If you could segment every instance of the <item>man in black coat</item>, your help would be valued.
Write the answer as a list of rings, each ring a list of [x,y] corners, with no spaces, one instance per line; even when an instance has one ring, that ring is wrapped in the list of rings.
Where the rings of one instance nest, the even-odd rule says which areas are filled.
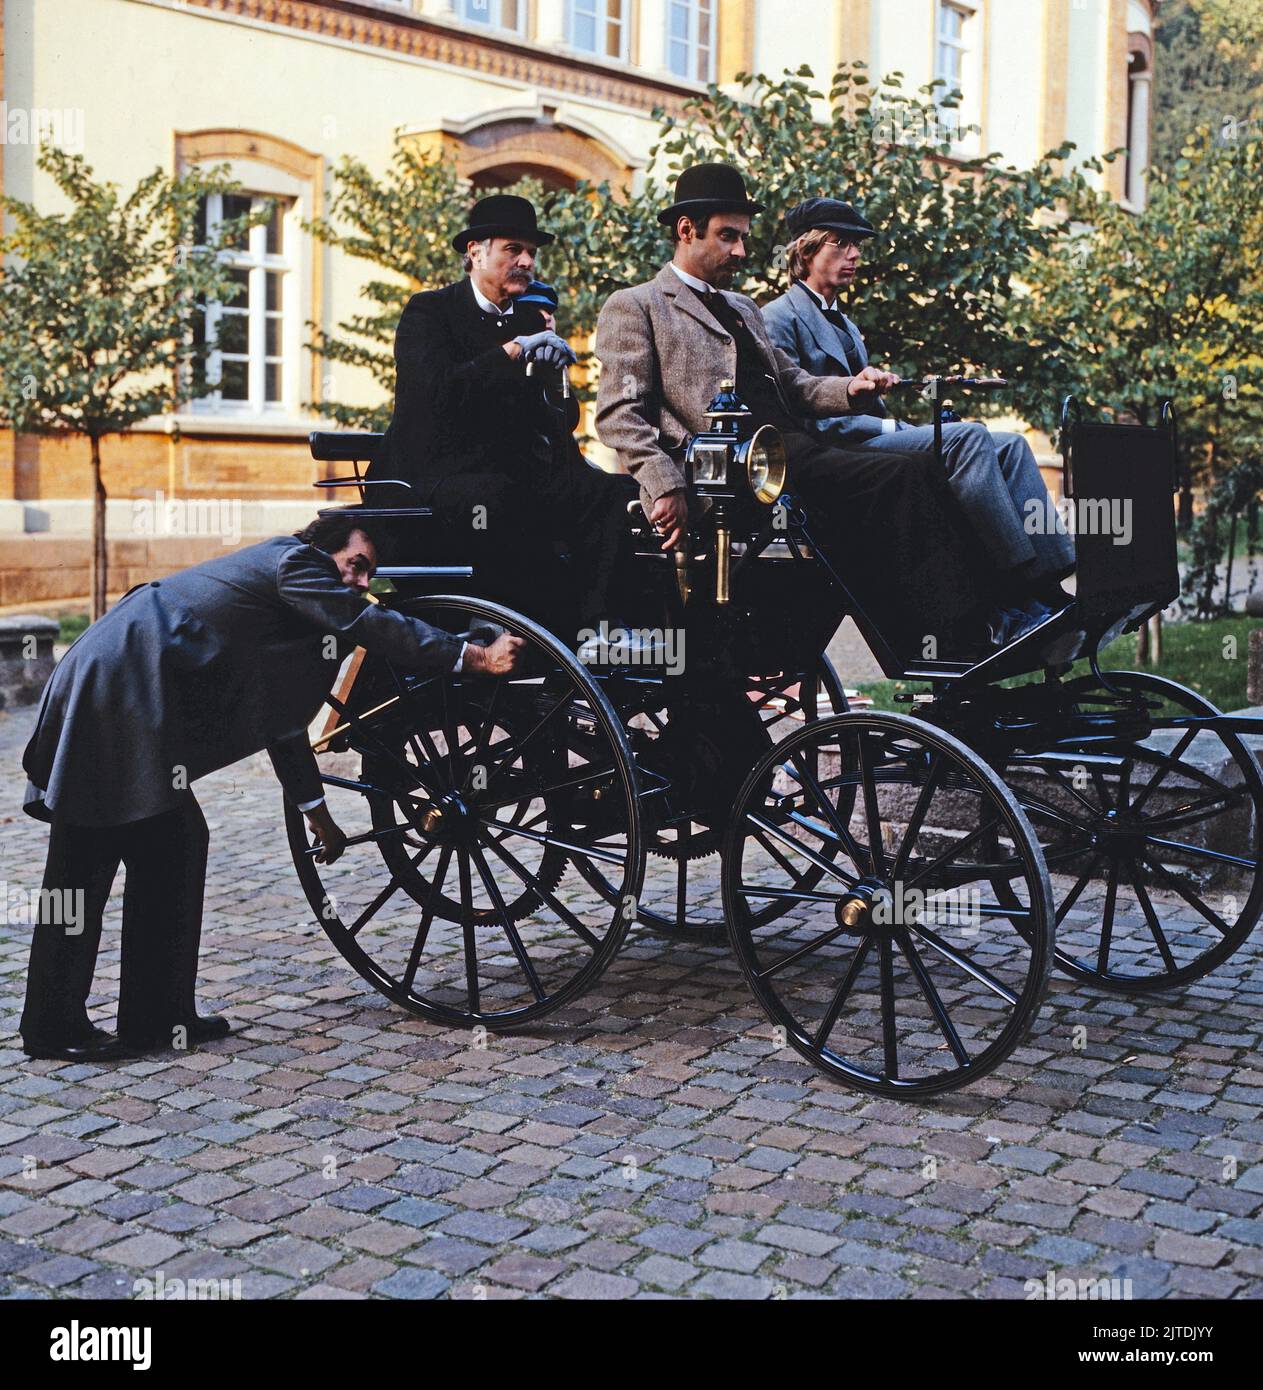
[[[532,282],[536,250],[555,238],[537,225],[535,209],[527,199],[497,194],[479,200],[453,244],[463,255],[467,276],[459,282],[412,296],[401,318],[394,341],[397,376],[393,418],[369,478],[403,480],[414,490],[406,500],[432,507],[455,556],[468,555],[488,596],[527,612],[564,633],[572,621],[581,629],[615,621],[629,599],[632,552],[626,512],[627,482],[585,463],[571,434],[573,418],[548,403],[542,380],[577,360],[566,340],[546,329],[538,310],[515,303]],[[570,596],[559,594],[553,540],[568,546],[577,570]]]
[[[321,778],[306,734],[346,655],[358,646],[424,673],[508,674],[516,664],[521,641],[504,633],[485,648],[364,599],[377,562],[374,542],[352,514],[319,519],[298,536],[277,537],[132,590],[70,647],[45,688],[36,727],[23,758],[27,813],[52,823],[47,864],[29,963],[26,1004],[20,1027],[28,1056],[98,1062],[164,1046],[186,1046],[228,1033],[224,1019],[198,1017],[194,1000],[208,836],[191,784],[199,777],[266,749],[288,798],[305,813],[327,863],[341,855],[344,839],[324,803]],[[126,865],[117,1038],[94,1028],[86,1013],[106,901],[120,862]],[[81,911],[66,913],[62,905],[77,898]]]

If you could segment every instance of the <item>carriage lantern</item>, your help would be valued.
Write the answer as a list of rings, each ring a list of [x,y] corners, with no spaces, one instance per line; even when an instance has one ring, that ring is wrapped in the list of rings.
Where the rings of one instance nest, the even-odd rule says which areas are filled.
[[[755,428],[751,412],[736,394],[734,381],[724,380],[706,412],[710,426],[691,438],[686,448],[685,457],[689,481],[697,494],[712,500],[716,529],[716,603],[726,604],[729,600],[730,548],[730,507],[741,499],[767,506],[777,502],[786,480],[786,456],[782,434],[771,425]]]

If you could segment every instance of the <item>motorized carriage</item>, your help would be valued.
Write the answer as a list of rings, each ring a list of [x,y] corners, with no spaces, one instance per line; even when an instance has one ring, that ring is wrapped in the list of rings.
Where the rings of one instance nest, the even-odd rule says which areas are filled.
[[[711,404],[711,426],[688,445],[689,481],[704,507],[684,551],[669,557],[632,504],[647,628],[684,634],[683,666],[579,663],[573,645],[522,613],[479,597],[476,573],[456,562],[383,567],[395,590],[379,600],[477,641],[504,629],[526,642],[524,665],[514,678],[420,677],[371,658],[353,658],[329,699],[330,717],[314,741],[333,815],[350,836],[343,857],[321,865],[301,814],[287,806],[288,837],[303,888],[327,935],[363,978],[401,1007],[441,1024],[497,1030],[533,1024],[594,987],[633,927],[698,942],[724,933],[779,1042],[842,1082],[881,1095],[933,1095],[982,1077],[1017,1048],[1035,1019],[1052,967],[1106,990],[1139,994],[1185,985],[1215,968],[1245,941],[1261,912],[1263,777],[1244,739],[1251,721],[1222,714],[1197,693],[1150,673],[1101,670],[1099,651],[1161,610],[1178,595],[1173,509],[1175,416],[1168,406],[1158,427],[1092,422],[1067,400],[1061,428],[1066,494],[1082,515],[1129,518],[1125,539],[1107,524],[1076,528],[1076,598],[1021,638],[978,658],[913,652],[876,623],[812,534],[810,519],[784,492],[784,451],[774,431],[755,430],[727,382]],[[409,525],[415,554],[434,561],[425,507],[381,509],[363,472],[381,436],[316,432],[311,453],[332,472],[317,485],[355,489],[361,515]],[[852,616],[887,676],[909,685],[909,713],[851,709],[825,649],[844,615]],[[921,385],[939,409],[942,392],[1005,385],[992,379],[930,378]],[[707,891],[691,866],[717,855],[720,888]]]

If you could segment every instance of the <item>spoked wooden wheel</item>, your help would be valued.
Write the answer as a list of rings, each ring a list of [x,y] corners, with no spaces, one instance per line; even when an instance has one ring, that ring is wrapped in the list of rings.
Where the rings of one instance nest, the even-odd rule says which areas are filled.
[[[1179,727],[1180,716],[1218,714],[1214,706],[1188,688],[1147,673],[1109,672],[1104,674],[1113,692],[1089,676],[1068,687],[1079,712],[1108,724],[1128,717],[1128,697],[1144,696],[1153,731],[1146,737],[1085,741],[1083,750],[1013,759],[1006,775],[1040,837],[1050,872],[1062,877],[1056,914],[1058,945],[1054,964],[1065,973],[1126,994],[1182,986],[1216,968],[1247,939],[1263,908],[1263,776],[1242,738],[1232,733]]]
[[[637,779],[623,729],[598,685],[566,649],[536,624],[498,605],[465,598],[437,597],[409,602],[408,614],[453,632],[491,623],[526,640],[523,675],[507,680],[448,675],[420,679],[367,660],[356,681],[372,682],[372,698],[347,701],[343,752],[321,756],[329,812],[349,837],[348,849],[333,865],[316,864],[304,817],[286,804],[290,847],[309,903],[337,949],[374,988],[409,1010],[441,1023],[501,1028],[527,1023],[560,1007],[596,982],[617,951],[634,916],[643,870]],[[594,890],[581,870],[598,861],[613,891],[607,896]]]
[[[1022,1041],[1036,1014],[1046,981],[1052,947],[1052,911],[1047,871],[1030,825],[1007,786],[967,746],[942,731],[902,714],[856,713],[822,721],[790,735],[755,767],[740,794],[724,846],[723,893],[732,944],[751,989],[783,1039],[822,1071],[860,1089],[888,1096],[930,1095],[963,1085],[993,1069]],[[758,920],[768,901],[783,904],[785,915],[772,924]],[[854,810],[845,818],[834,809],[843,790],[852,790]],[[1001,905],[992,886],[997,879],[1009,885],[1013,901]]]
[[[691,819],[674,819],[646,836],[648,860],[637,920],[654,934],[677,941],[708,943],[721,941],[727,933],[719,886],[702,888],[701,881],[712,879],[714,865],[697,863],[720,853],[724,826],[710,825]],[[805,678],[796,673],[749,676],[747,693],[772,741],[803,725],[848,710],[843,685],[828,656],[822,656],[813,674]],[[629,722],[633,751],[651,761],[653,746],[668,727],[668,711],[650,697]],[[763,909],[762,920],[771,920],[785,910],[781,903],[769,903]],[[674,756],[688,756],[687,748]]]

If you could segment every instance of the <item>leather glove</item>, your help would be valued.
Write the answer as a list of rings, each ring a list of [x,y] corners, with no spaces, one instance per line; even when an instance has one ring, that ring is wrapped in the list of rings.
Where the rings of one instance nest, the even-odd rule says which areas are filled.
[[[556,367],[577,363],[577,355],[563,337],[551,331],[545,331],[536,334],[519,336],[514,339],[521,347],[523,360],[533,362],[541,362],[549,366]]]

